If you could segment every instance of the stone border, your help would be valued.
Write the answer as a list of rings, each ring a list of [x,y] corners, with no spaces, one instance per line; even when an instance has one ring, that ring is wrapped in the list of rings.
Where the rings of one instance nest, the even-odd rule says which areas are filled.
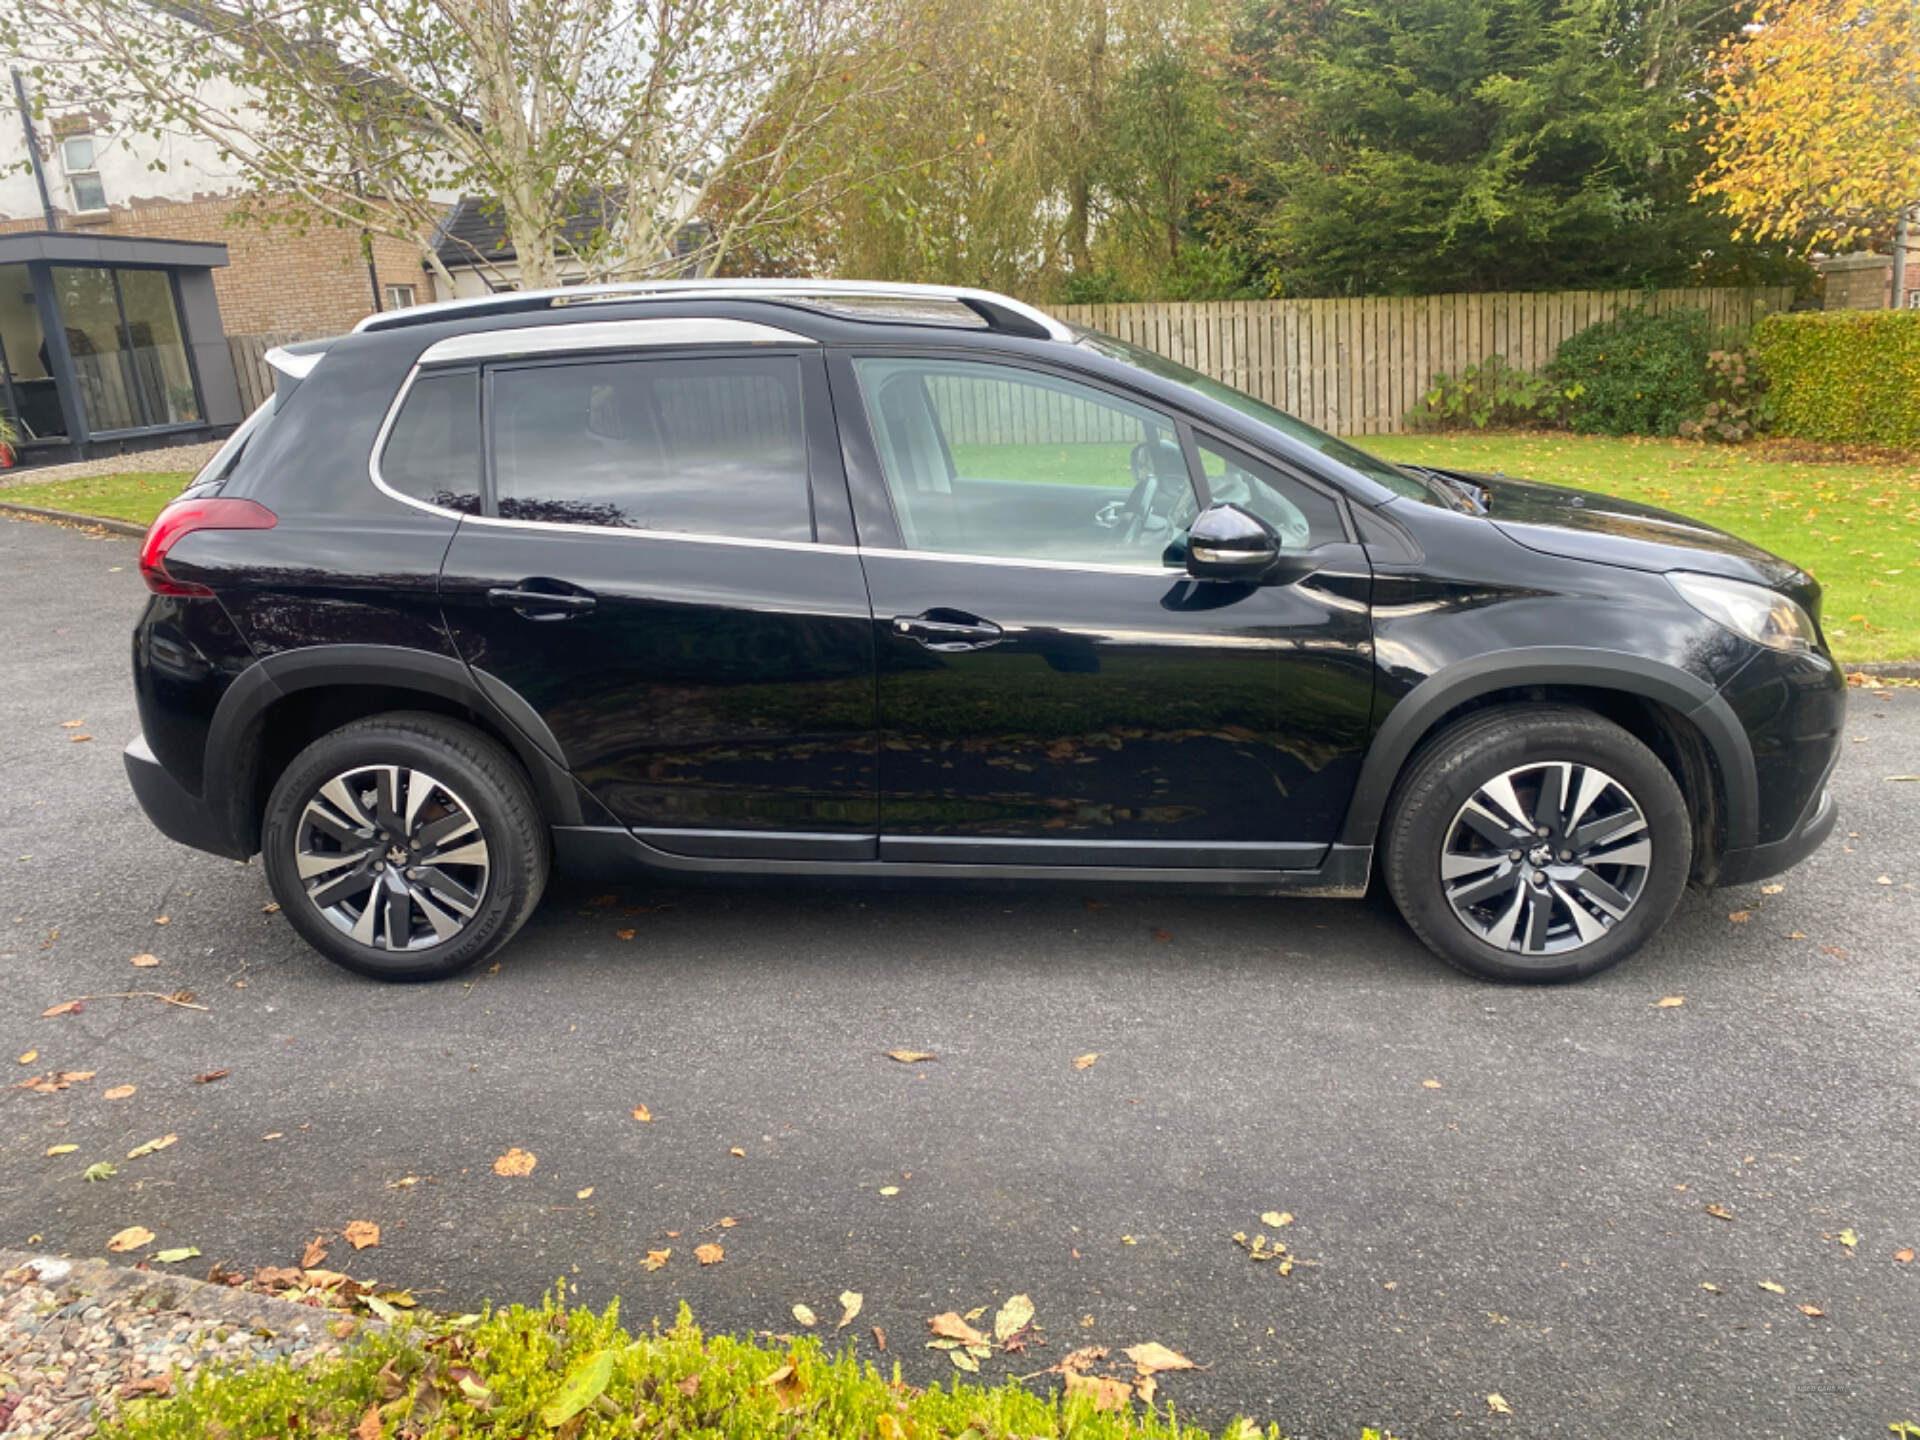
[[[101,529],[120,535],[143,539],[150,528],[133,522],[107,517],[100,517],[0,500],[0,512],[13,513],[25,517]]]
[[[105,1303],[120,1299],[147,1309],[181,1313],[200,1321],[249,1331],[268,1330],[280,1334],[303,1330],[316,1342],[335,1337],[331,1328],[342,1319],[352,1321],[353,1333],[387,1328],[377,1317],[330,1310],[176,1274],[137,1270],[96,1259],[78,1259],[0,1249],[0,1277],[29,1278],[42,1287]]]

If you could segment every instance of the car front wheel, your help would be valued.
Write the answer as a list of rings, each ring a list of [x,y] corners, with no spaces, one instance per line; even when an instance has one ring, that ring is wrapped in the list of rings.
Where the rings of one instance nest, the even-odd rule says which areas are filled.
[[[1692,858],[1692,825],[1683,794],[1663,763],[1636,736],[1590,712],[1566,707],[1503,707],[1469,715],[1424,745],[1397,789],[1385,846],[1386,882],[1407,923],[1441,958],[1474,975],[1506,981],[1554,982],[1591,976],[1634,953],[1669,918],[1686,886]]]
[[[262,824],[262,854],[269,885],[290,923],[314,948],[346,968],[375,978],[404,981],[432,980],[455,974],[502,947],[532,913],[546,882],[550,845],[537,803],[515,761],[494,740],[459,722],[428,713],[384,714],[351,723],[312,742],[292,761],[274,786]]]

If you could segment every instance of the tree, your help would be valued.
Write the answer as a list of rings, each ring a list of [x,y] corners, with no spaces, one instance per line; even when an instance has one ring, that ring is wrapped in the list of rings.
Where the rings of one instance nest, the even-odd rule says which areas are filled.
[[[497,207],[525,285],[556,285],[568,260],[594,279],[631,277],[717,264],[757,233],[786,223],[819,201],[822,187],[849,179],[846,156],[820,157],[814,146],[852,97],[876,97],[898,79],[893,62],[905,15],[898,0],[300,0],[4,0],[0,36],[31,68],[47,101],[107,109],[117,125],[136,132],[190,131],[221,146],[248,179],[259,216],[297,225],[333,222],[417,242],[431,264],[430,230],[456,195],[478,195]],[[689,253],[683,239],[695,216],[709,221]],[[585,209],[600,223],[568,226]]]
[[[1920,197],[1920,39],[1910,0],[1794,0],[1762,7],[1744,33],[1728,40],[1720,52],[1707,143],[1711,161],[1698,186],[1703,194],[1721,197],[1750,233],[1814,244],[1883,236],[1900,212]]]
[[[1638,286],[1777,278],[1784,261],[1762,247],[1734,243],[1732,221],[1713,204],[1693,204],[1692,182],[1701,164],[1697,138],[1680,128],[1714,46],[1738,21],[1722,0],[1320,0],[1286,7],[1251,0],[1236,40],[1238,161],[1217,195],[1218,226],[1272,293],[1315,295]]]

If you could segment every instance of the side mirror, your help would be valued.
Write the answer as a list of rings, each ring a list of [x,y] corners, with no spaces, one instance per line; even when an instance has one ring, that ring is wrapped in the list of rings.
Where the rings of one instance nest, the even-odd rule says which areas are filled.
[[[1194,578],[1259,582],[1276,566],[1280,551],[1279,537],[1264,521],[1236,504],[1215,504],[1200,514],[1189,528],[1187,540],[1187,573]]]

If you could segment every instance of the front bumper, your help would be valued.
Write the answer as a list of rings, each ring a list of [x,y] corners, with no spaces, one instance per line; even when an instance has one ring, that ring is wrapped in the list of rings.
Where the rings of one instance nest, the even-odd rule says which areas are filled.
[[[1826,841],[1836,826],[1838,810],[1830,792],[1823,783],[1807,813],[1786,837],[1774,842],[1726,851],[1721,858],[1716,884],[1724,886],[1760,880],[1782,873],[1809,855]]]
[[[148,818],[167,837],[183,845],[237,860],[247,859],[206,803],[179,784],[157,760],[143,735],[136,735],[122,753],[131,788]]]

